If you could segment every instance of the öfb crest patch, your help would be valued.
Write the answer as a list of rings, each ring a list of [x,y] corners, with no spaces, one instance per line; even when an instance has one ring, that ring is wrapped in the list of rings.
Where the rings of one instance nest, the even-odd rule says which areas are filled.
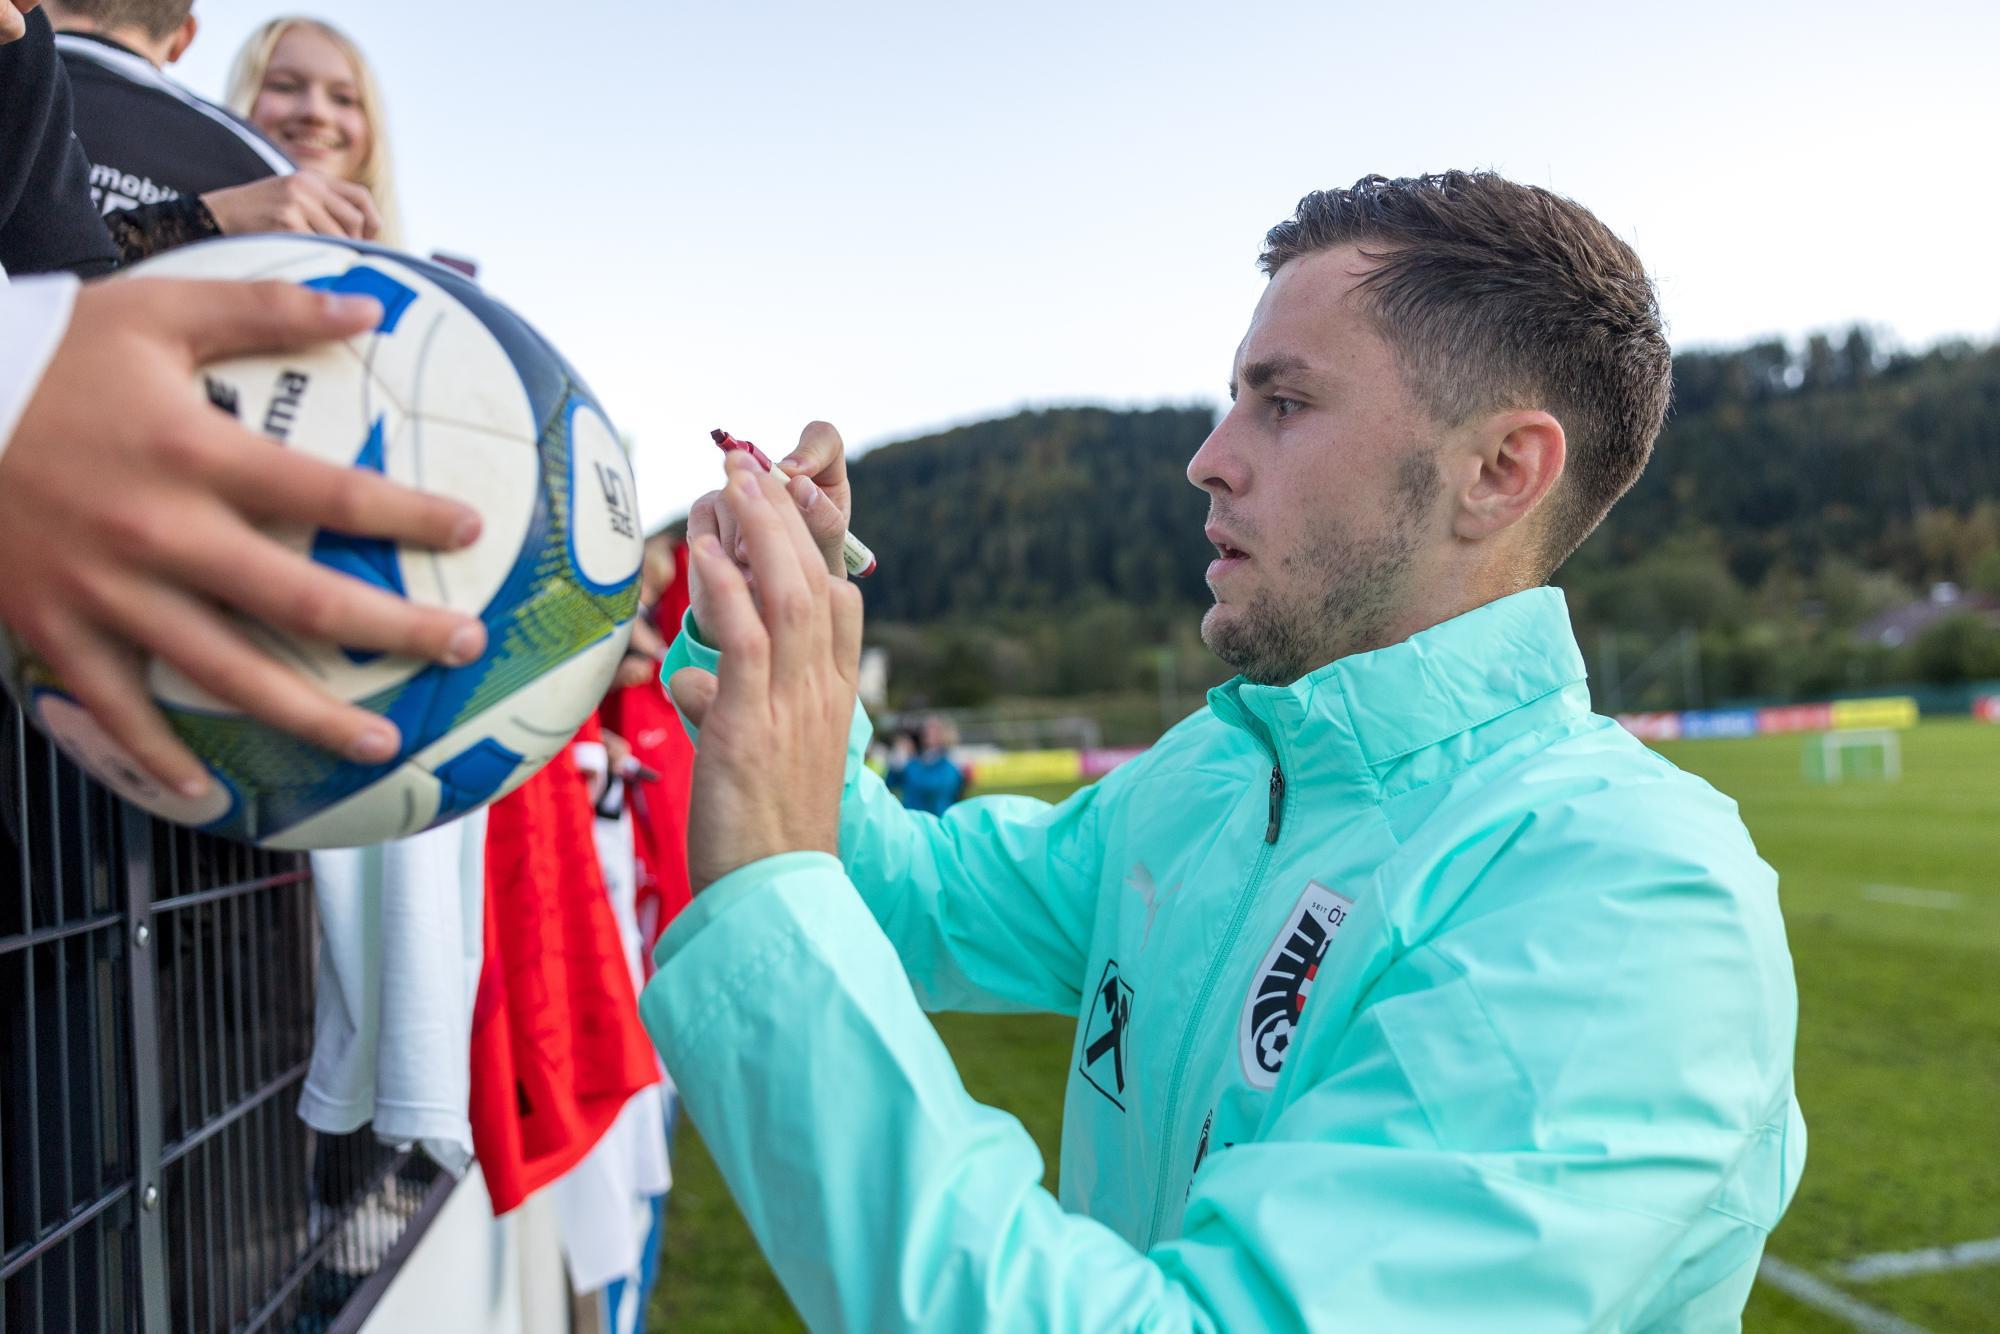
[[[1239,1055],[1246,1080],[1254,1087],[1269,1091],[1276,1083],[1319,966],[1333,938],[1352,907],[1353,901],[1311,880],[1257,970],[1239,1021]]]

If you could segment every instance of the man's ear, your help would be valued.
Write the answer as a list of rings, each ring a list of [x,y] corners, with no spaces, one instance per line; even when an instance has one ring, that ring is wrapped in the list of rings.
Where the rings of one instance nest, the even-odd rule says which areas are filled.
[[[1566,463],[1566,438],[1560,422],[1547,411],[1519,408],[1487,417],[1473,442],[1479,473],[1461,497],[1453,525],[1454,536],[1470,541],[1484,540],[1518,525],[1543,504],[1560,479]]]
[[[198,26],[196,18],[191,12],[183,21],[172,37],[166,50],[164,64],[175,64],[185,53],[194,40]]]

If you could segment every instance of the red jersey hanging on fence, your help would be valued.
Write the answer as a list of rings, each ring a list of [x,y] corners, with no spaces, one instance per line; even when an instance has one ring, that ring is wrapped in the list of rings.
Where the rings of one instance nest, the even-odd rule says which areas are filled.
[[[637,869],[636,910],[647,976],[652,972],[652,949],[668,923],[691,900],[686,860],[686,838],[694,751],[681,720],[655,673],[649,680],[612,691],[601,710],[605,726],[629,742],[634,760],[654,777],[628,783],[628,804],[632,813]],[[674,575],[657,602],[653,620],[665,639],[677,634],[689,603],[689,554],[685,542],[673,547]]]
[[[505,1212],[573,1167],[608,1129],[632,1094],[660,1079],[654,1052],[638,1021],[636,997],[593,844],[591,805],[583,778],[567,747],[541,772],[490,808],[486,854],[485,954],[473,1016],[471,1117],[475,1147],[496,1214]],[[596,739],[594,719],[578,739]]]

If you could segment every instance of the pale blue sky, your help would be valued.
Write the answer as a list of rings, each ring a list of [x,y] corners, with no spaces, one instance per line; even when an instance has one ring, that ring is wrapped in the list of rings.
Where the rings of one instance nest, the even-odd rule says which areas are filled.
[[[2000,333],[2000,174],[1991,170],[2000,123],[2000,6],[1969,1],[1596,4],[1057,4],[547,3],[348,0],[322,9],[367,49],[384,80],[410,245],[478,256],[486,283],[562,346],[636,443],[642,499],[653,520],[681,510],[718,472],[705,430],[719,424],[781,452],[807,419],[825,416],[861,445],[1035,403],[1217,400],[1261,280],[1253,265],[1261,234],[1311,188],[1454,166],[1487,167],[1573,195],[1634,243],[1657,275],[1678,346],[1871,321],[1909,343]],[[197,90],[216,96],[237,43],[274,8],[261,0],[196,0],[204,31],[176,73]]]

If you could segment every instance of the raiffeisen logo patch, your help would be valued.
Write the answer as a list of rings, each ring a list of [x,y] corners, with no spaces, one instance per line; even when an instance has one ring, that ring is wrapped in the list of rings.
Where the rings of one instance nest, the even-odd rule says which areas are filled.
[[[1125,1110],[1124,1096],[1127,1085],[1126,1038],[1133,1002],[1133,990],[1123,980],[1116,960],[1108,960],[1092,999],[1079,1066],[1080,1073],[1121,1112]]]
[[[1352,908],[1352,901],[1312,880],[1309,884],[1261,963],[1247,998],[1239,1025],[1239,1053],[1245,1077],[1252,1086],[1266,1091],[1275,1085],[1320,964],[1334,936]]]

